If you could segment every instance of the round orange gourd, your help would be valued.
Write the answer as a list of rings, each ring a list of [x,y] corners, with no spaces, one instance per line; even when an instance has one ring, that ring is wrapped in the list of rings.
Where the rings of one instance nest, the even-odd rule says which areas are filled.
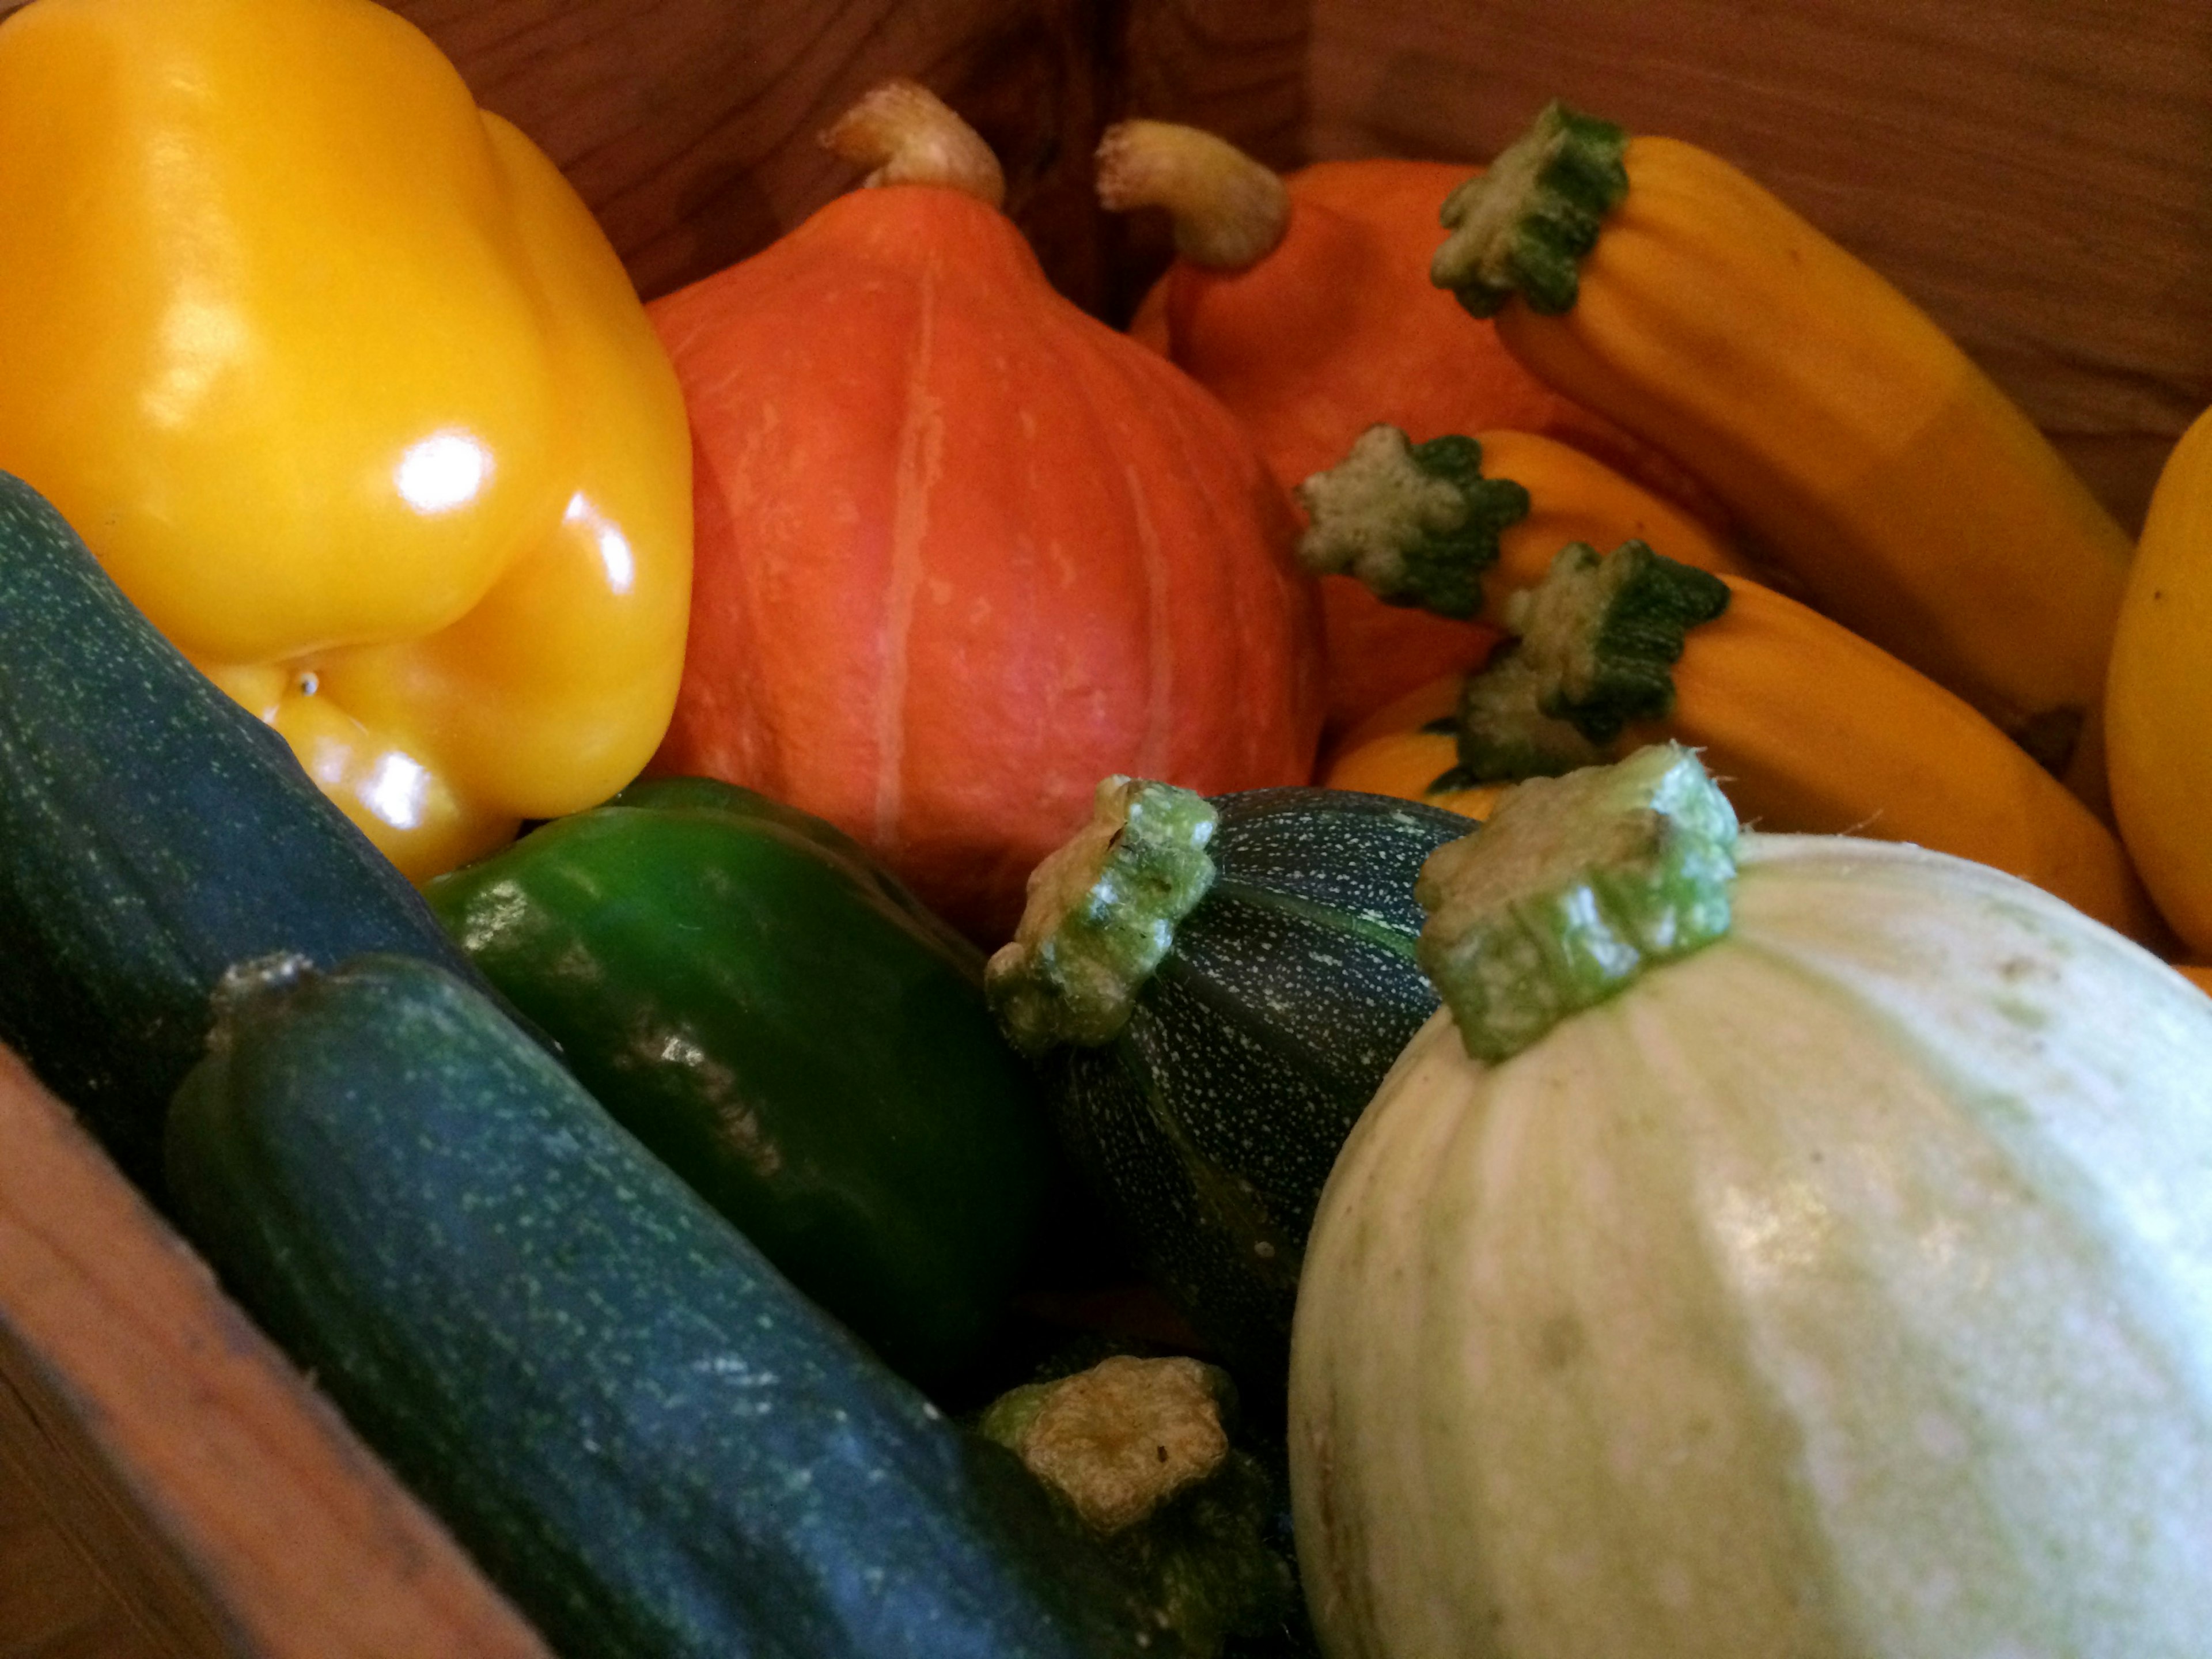
[[[1275,475],[1289,488],[1342,460],[1358,435],[1376,422],[1398,426],[1416,441],[1503,428],[1547,438],[1600,459],[1714,536],[1726,514],[1703,484],[1658,450],[1540,382],[1505,350],[1491,323],[1475,319],[1429,278],[1443,200],[1470,174],[1467,163],[1377,158],[1317,162],[1280,177],[1212,137],[1165,123],[1129,122],[1110,130],[1100,150],[1100,194],[1109,208],[1163,207],[1172,216],[1181,254],[1142,301],[1129,330],[1218,394],[1249,428]],[[1496,635],[1383,605],[1354,581],[1333,576],[1323,580],[1329,726],[1339,732],[1429,677],[1480,659]]]
[[[1296,513],[1231,415],[1184,374],[1059,297],[996,201],[996,167],[973,136],[917,87],[880,91],[831,132],[833,149],[885,160],[881,185],[836,199],[766,250],[648,307],[684,386],[693,422],[697,529],[692,616],[683,686],[655,769],[708,775],[756,788],[836,823],[869,846],[944,915],[980,939],[1010,934],[1030,867],[1084,822],[1101,776],[1129,773],[1213,793],[1307,779],[1321,715],[1314,586],[1291,558]],[[895,181],[947,176],[927,157],[964,144],[970,172],[951,183]]]

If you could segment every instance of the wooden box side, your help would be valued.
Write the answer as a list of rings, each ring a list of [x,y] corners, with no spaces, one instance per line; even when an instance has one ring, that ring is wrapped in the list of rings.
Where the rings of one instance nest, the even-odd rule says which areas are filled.
[[[441,1529],[219,1290],[206,1267],[166,1225],[14,1055],[0,1048],[0,1490],[32,1491],[92,1570],[59,1585],[18,1581],[0,1589],[0,1654],[38,1634],[34,1618],[58,1640],[68,1624],[53,1599],[102,1586],[116,1613],[86,1637],[117,1656],[257,1656],[260,1659],[545,1659],[546,1650]],[[18,1514],[12,1556],[29,1571],[68,1574],[76,1569]]]

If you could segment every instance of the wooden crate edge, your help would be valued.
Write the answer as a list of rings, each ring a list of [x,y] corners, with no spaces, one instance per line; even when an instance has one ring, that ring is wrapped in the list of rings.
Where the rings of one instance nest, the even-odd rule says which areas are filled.
[[[544,1659],[548,1650],[457,1547],[216,1285],[211,1274],[13,1054],[0,1048],[0,1455],[39,1474],[51,1513],[100,1568],[138,1621],[167,1650],[281,1659]]]

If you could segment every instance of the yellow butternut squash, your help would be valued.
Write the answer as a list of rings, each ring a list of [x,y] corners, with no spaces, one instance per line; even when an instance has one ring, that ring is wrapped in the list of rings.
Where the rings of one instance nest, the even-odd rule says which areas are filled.
[[[2121,835],[2159,907],[2194,953],[2212,954],[2212,410],[2206,410],[2189,428],[2161,468],[2121,610],[2108,680],[2107,720],[2111,789]]]
[[[1966,699],[2100,809],[2104,801],[2098,710],[2130,549],[2125,535],[2024,415],[1934,322],[1895,288],[1733,167],[1689,143],[1626,132],[1553,105],[1488,168],[1448,198],[1443,217],[1451,230],[1431,272],[1545,381],[1671,453],[1709,484],[1818,608]]]
[[[1595,741],[1573,723],[1575,660],[1605,650],[1602,605],[1571,593],[1534,607],[1519,650],[1478,676],[1437,681],[1354,732],[1323,768],[1325,785],[1424,800],[1484,817],[1502,772],[1465,764],[1468,753],[1548,752],[1553,771],[1619,757],[1642,745],[1671,740],[1698,750],[1745,821],[1765,830],[1863,836],[1913,843],[1973,860],[2026,878],[2127,935],[2155,945],[2165,933],[2117,838],[2074,796],[1962,699],[1811,608],[1741,577],[1725,576],[1725,609],[1681,633],[1671,672],[1671,708],[1600,725],[1608,734]],[[1604,559],[1570,547],[1546,585],[1586,585],[1590,573],[1630,553],[1626,547]],[[1517,678],[1526,692],[1496,693]]]

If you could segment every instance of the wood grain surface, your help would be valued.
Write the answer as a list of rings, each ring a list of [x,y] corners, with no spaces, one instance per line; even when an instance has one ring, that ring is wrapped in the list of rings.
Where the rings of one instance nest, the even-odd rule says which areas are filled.
[[[1280,0],[963,0],[963,3],[730,3],[728,0],[397,0],[396,9],[419,24],[461,65],[481,103],[513,119],[550,152],[590,202],[648,299],[755,251],[854,181],[854,170],[822,152],[815,136],[872,84],[895,75],[921,80],[969,119],[997,151],[1008,178],[1008,205],[1063,292],[1102,313],[1128,308],[1143,267],[1164,262],[1164,245],[1146,226],[1133,233],[1095,209],[1090,158],[1103,125],[1133,109],[1169,118],[1205,120],[1279,162],[1295,160],[1304,61],[1306,7]]]
[[[1313,154],[1488,157],[1553,95],[1642,130],[1692,140],[1741,165],[1919,301],[2025,406],[2133,532],[2162,458],[2193,414],[2212,404],[2212,5],[2196,0],[1493,0],[1450,6],[1424,0],[1320,0],[1314,8],[1307,139]]]
[[[545,1650],[445,1534],[225,1297],[201,1262],[167,1228],[14,1056],[0,1048],[0,1655],[258,1656],[266,1659],[546,1659]],[[46,1525],[29,1513],[34,1491]]]

